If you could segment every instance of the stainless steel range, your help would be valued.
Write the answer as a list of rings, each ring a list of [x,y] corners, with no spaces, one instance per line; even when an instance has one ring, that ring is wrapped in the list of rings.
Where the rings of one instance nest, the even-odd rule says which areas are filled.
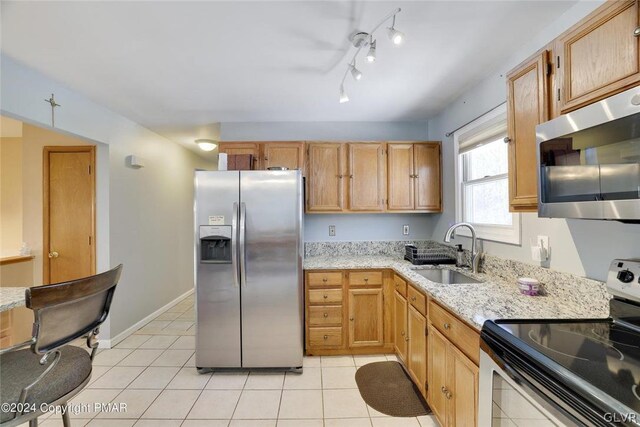
[[[479,419],[480,426],[522,424],[523,420],[537,426],[640,426],[640,260],[614,260],[611,264],[607,281],[608,289],[615,296],[610,302],[610,317],[606,319],[576,320],[507,320],[487,321],[482,328],[481,337]]]

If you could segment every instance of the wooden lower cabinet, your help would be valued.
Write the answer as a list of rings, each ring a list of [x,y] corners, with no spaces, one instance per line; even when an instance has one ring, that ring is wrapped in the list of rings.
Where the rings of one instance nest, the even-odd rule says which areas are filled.
[[[408,335],[409,337],[407,369],[411,377],[424,396],[425,396],[427,375],[427,322],[425,317],[413,306],[409,305],[407,313]]]
[[[401,361],[406,364],[407,362],[407,358],[408,342],[409,338],[407,333],[408,329],[407,306],[407,299],[396,290],[394,293],[394,347],[396,354]]]
[[[361,347],[380,346],[384,344],[383,329],[383,291],[381,287],[379,288],[369,288],[349,289],[349,347]]]
[[[428,363],[429,367],[428,378],[428,401],[431,408],[443,427],[474,427],[477,423],[477,411],[478,367],[449,341],[433,326],[429,326],[428,345]]]

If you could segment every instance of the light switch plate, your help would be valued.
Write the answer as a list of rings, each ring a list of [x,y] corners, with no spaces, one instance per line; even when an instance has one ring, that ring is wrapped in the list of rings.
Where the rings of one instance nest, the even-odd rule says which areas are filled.
[[[335,225],[329,225],[329,235],[330,237],[334,237],[336,234],[336,230]]]

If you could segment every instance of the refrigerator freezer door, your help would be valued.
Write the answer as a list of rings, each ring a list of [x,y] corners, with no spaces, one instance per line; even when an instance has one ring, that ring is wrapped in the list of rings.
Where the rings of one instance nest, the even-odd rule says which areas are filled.
[[[240,240],[240,257],[245,256],[244,275],[241,274],[243,368],[274,367],[286,368],[302,366],[303,348],[302,226],[302,180],[300,171],[241,171],[240,175],[241,187],[241,217],[245,222],[245,228]]]
[[[241,367],[240,291],[238,277],[238,264],[237,253],[232,253],[232,263],[200,263],[201,246],[198,233],[196,233],[196,366],[200,368],[222,368]],[[208,225],[213,222],[219,225],[231,226],[232,251],[237,251],[237,232],[239,203],[239,171],[210,172],[198,171],[195,176],[195,227],[198,231],[201,225]]]

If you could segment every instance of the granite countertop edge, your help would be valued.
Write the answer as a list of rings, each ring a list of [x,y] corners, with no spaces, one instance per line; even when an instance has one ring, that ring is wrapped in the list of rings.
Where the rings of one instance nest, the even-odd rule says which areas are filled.
[[[453,312],[479,332],[485,320],[506,319],[566,319],[605,318],[609,315],[609,295],[603,290],[604,284],[594,281],[589,281],[593,289],[576,286],[564,298],[554,291],[540,296],[529,296],[521,294],[516,284],[499,277],[481,273],[476,274],[451,266],[445,267],[461,271],[483,282],[478,284],[441,284],[433,282],[416,273],[415,270],[434,267],[432,266],[416,266],[395,256],[347,255],[345,256],[314,256],[305,258],[303,264],[305,270],[354,269],[391,269],[405,278],[439,303]]]
[[[18,307],[25,306],[26,301],[25,292],[28,287],[6,287],[2,286],[4,287],[0,287],[0,312],[6,311]]]

